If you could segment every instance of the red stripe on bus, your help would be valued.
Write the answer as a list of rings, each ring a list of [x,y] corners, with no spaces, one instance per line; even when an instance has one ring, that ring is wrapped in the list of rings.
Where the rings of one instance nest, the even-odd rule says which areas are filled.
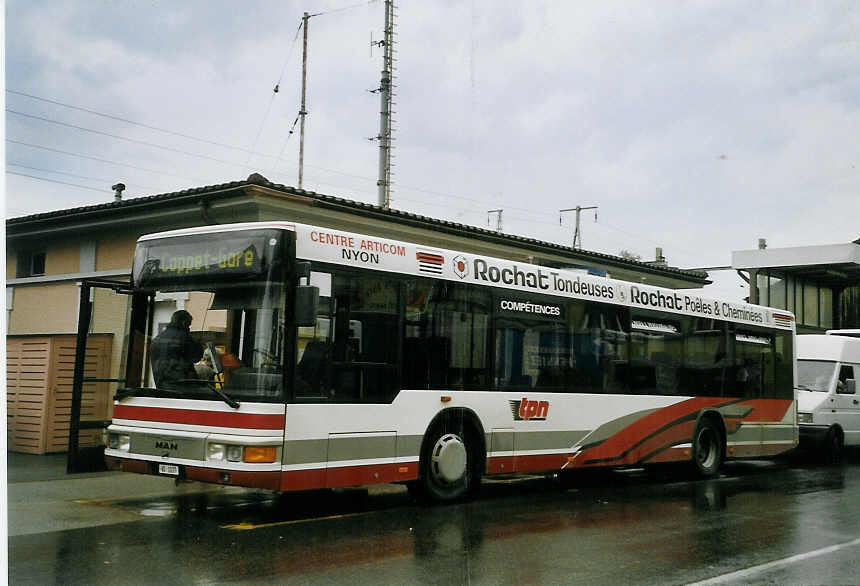
[[[413,461],[408,463],[394,463],[301,470],[286,471],[282,473],[280,490],[285,491],[308,490],[372,485],[373,484],[410,481],[418,479],[418,463]]]
[[[616,433],[600,444],[583,451],[576,459],[575,466],[602,465],[628,465],[635,464],[657,451],[678,443],[685,443],[691,441],[696,421],[692,416],[707,407],[714,407],[731,402],[731,399],[711,398],[696,398],[670,406],[643,417]],[[751,407],[750,413],[739,419],[724,417],[728,433],[735,432],[741,422],[780,422],[792,405],[791,399],[753,399],[732,404]],[[661,428],[673,422],[675,423],[663,431]]]
[[[284,428],[284,414],[261,414],[237,413],[154,407],[148,407],[121,405],[114,405],[114,419],[120,419],[182,424],[250,429],[280,430]]]
[[[751,412],[743,418],[743,422],[779,422],[783,419],[793,403],[793,399],[753,399],[755,400],[743,401],[739,405],[748,405],[754,408]]]
[[[436,255],[432,255],[424,253],[417,253],[416,256],[419,261],[424,262],[436,264],[443,264],[444,260],[444,257]]]
[[[674,404],[642,417],[608,438],[600,444],[583,452],[578,459],[587,460],[601,460],[603,464],[615,465],[622,464],[616,460],[636,444],[659,430],[668,424],[683,418],[693,416],[702,409],[729,403],[732,399],[718,398],[694,398]]]

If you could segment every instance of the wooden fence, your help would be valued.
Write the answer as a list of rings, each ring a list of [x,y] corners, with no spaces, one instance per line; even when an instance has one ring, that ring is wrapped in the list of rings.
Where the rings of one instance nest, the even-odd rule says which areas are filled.
[[[11,336],[6,337],[7,349],[7,438],[9,451],[37,454],[67,451],[71,409],[76,341],[75,335]],[[113,334],[92,334],[88,337],[84,377],[109,378]],[[81,420],[103,420],[109,418],[111,408],[110,383],[84,383],[81,407]],[[82,430],[79,438],[80,446],[96,445],[102,441],[100,430]]]

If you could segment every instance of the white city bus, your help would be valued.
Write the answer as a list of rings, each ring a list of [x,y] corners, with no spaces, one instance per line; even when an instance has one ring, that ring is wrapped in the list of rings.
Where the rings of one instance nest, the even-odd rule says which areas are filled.
[[[689,462],[704,476],[715,475],[724,459],[771,456],[794,448],[798,438],[795,401],[794,317],[783,311],[525,263],[294,223],[269,222],[212,226],[149,235],[139,238],[133,268],[134,296],[125,386],[117,392],[105,454],[110,468],[208,482],[287,491],[399,482],[434,501],[451,501],[472,494],[483,476],[528,472],[554,473],[598,466],[630,467],[669,462]],[[206,348],[215,372],[157,387],[152,378],[150,343],[178,308],[193,315],[192,334]]]

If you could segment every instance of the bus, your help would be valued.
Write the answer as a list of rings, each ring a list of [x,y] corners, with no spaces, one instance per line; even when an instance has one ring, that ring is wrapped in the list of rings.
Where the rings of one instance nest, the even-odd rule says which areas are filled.
[[[286,492],[400,482],[427,501],[456,501],[474,494],[484,476],[536,473],[569,477],[570,471],[598,467],[640,467],[668,462],[686,463],[704,477],[715,476],[725,459],[771,456],[793,449],[798,441],[795,396],[795,321],[790,312],[701,296],[690,290],[673,290],[522,262],[290,222],[261,222],[191,228],[141,236],[133,260],[131,313],[123,387],[117,390],[105,453],[109,469]],[[191,316],[190,334],[205,356],[188,378],[155,384],[153,345],[179,309]]]

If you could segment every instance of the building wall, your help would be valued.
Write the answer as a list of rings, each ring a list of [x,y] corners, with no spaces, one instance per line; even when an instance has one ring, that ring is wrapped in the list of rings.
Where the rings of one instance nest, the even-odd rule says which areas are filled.
[[[14,287],[14,308],[9,314],[8,334],[75,333],[77,328],[78,301],[79,289],[75,282],[63,282]]]
[[[80,242],[60,242],[52,243],[45,247],[45,275],[54,275],[76,273],[80,272],[81,246]]]
[[[7,248],[6,253],[6,273],[5,277],[7,281],[15,278],[17,269],[17,256],[11,249]]]
[[[131,268],[132,264],[136,241],[139,235],[135,233],[124,236],[116,236],[100,239],[97,246],[96,265],[96,271]]]

